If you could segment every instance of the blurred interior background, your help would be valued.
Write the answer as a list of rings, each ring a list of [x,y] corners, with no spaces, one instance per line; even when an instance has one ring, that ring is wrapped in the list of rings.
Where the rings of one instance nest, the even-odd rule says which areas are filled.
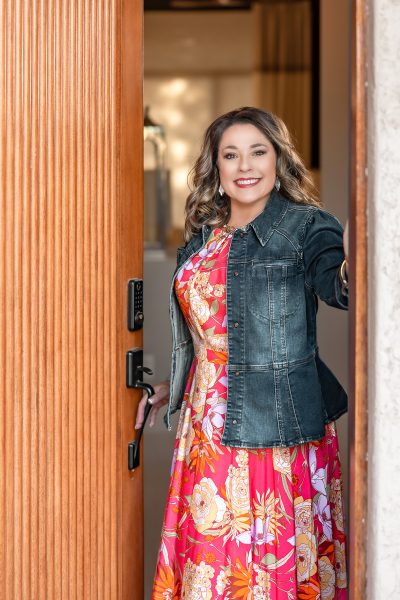
[[[188,190],[188,174],[199,152],[204,130],[215,117],[231,109],[246,105],[257,106],[276,113],[285,121],[306,164],[312,171],[325,208],[337,216],[344,225],[348,211],[349,188],[350,58],[350,3],[345,0],[268,0],[145,0],[144,88],[145,119],[144,123],[145,157],[144,348],[144,364],[154,370],[154,375],[145,379],[155,384],[170,375],[171,339],[168,309],[171,278],[175,265],[176,247],[183,242],[184,208]],[[145,520],[145,598],[150,597],[169,479],[175,431],[167,432],[160,413],[155,428],[147,428],[144,436]],[[347,390],[347,313],[327,306],[320,301],[318,315],[318,339],[321,355]],[[347,418],[347,414],[337,421],[345,491],[346,511],[348,515],[348,459]]]

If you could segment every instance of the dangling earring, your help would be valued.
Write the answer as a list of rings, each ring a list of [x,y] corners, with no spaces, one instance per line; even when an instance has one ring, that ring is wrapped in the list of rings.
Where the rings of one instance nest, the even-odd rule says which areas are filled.
[[[225,194],[223,193],[225,193],[223,188],[221,184],[220,183],[218,191],[221,197]]]
[[[279,191],[281,186],[281,183],[279,177],[276,177],[275,185],[274,186],[277,191]]]

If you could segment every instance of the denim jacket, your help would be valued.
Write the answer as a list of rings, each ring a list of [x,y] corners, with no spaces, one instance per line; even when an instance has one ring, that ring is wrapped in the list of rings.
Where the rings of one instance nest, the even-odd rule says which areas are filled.
[[[228,346],[227,376],[228,380],[226,417],[221,443],[228,446],[254,448],[259,447],[288,446],[322,438],[325,434],[325,425],[347,412],[347,394],[335,376],[318,355],[316,320],[318,297],[333,307],[346,310],[348,306],[348,291],[342,287],[339,272],[344,257],[343,240],[343,226],[335,216],[316,206],[296,203],[273,190],[263,211],[250,223],[234,231],[230,246],[227,267],[227,324]],[[170,288],[170,315],[172,331],[172,355],[169,404],[164,420],[170,430],[170,416],[180,408],[194,354],[192,337],[179,306],[174,290],[174,279],[181,265],[204,246],[213,228],[206,224],[177,253],[177,264]]]

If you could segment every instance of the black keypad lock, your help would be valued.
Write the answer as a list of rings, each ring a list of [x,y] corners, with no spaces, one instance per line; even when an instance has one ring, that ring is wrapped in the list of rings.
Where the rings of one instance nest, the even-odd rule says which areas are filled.
[[[143,308],[143,279],[130,279],[128,283],[128,327],[129,331],[134,331],[142,328],[144,319]]]

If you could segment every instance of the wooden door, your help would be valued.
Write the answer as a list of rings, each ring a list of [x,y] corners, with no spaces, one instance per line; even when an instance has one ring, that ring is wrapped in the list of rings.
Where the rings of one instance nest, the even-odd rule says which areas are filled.
[[[0,263],[1,374],[0,449],[0,597],[9,600],[107,599],[114,600],[141,600],[143,584],[142,481],[140,468],[131,474],[127,468],[127,443],[133,436],[134,417],[140,393],[125,388],[125,353],[129,347],[141,346],[141,333],[128,333],[126,319],[126,286],[129,278],[142,276],[142,3],[137,0],[5,0],[0,3],[0,180],[1,184]]]

